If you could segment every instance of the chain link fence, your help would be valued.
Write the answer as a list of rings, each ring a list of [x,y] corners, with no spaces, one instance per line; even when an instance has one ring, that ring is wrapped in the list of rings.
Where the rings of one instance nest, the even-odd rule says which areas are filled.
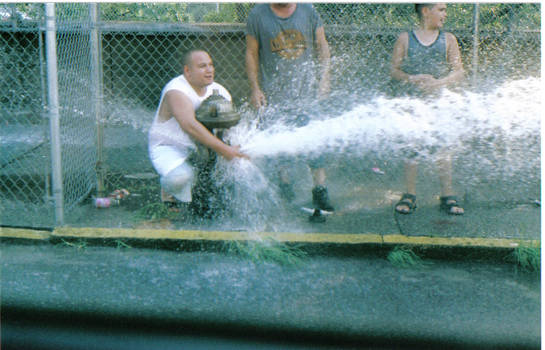
[[[239,107],[247,102],[249,87],[245,71],[245,21],[254,3],[120,3],[82,4],[57,3],[55,7],[57,71],[62,189],[62,210],[68,212],[89,195],[102,195],[116,189],[133,185],[135,181],[157,181],[147,154],[147,131],[154,115],[162,88],[170,79],[181,73],[180,54],[189,48],[201,47],[210,52],[216,66],[216,80],[226,86]],[[51,64],[46,58],[46,20],[44,3],[21,4],[0,4],[0,53],[2,81],[0,85],[1,124],[0,193],[2,225],[49,226],[60,219],[55,211],[52,160],[55,151],[52,147],[51,103],[48,99],[48,68]],[[541,21],[541,5],[537,3],[507,4],[465,4],[449,4],[446,28],[457,36],[462,52],[464,65],[474,85],[467,88],[481,87],[511,78],[540,75]],[[385,90],[389,78],[389,65],[392,48],[399,33],[415,26],[416,16],[412,4],[316,3],[315,7],[323,19],[332,57],[332,91],[350,88],[361,93]]]
[[[94,167],[96,160],[95,105],[92,81],[90,46],[90,17],[89,6],[85,4],[58,4],[53,18],[47,23],[44,4],[31,4],[19,6],[9,4],[0,6],[2,19],[1,30],[2,87],[0,95],[2,110],[0,121],[2,125],[1,132],[2,162],[0,166],[1,210],[2,225],[49,226],[63,221],[63,211],[69,211],[90,194],[97,182]],[[50,47],[56,62],[52,63],[47,54],[46,32],[53,33],[57,45]],[[54,157],[58,157],[60,191],[54,189],[53,166]],[[56,81],[54,103],[51,99],[51,83],[53,76]],[[53,123],[53,113],[58,113],[57,124]],[[55,139],[60,144],[58,149],[54,149]],[[55,192],[61,196],[55,197]]]

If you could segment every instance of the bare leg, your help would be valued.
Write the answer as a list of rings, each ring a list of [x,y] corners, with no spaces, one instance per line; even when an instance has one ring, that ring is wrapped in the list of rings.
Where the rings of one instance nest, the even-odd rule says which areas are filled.
[[[279,178],[281,183],[291,183],[288,172],[286,168],[283,167],[279,169]]]
[[[438,159],[436,163],[438,168],[439,176],[441,191],[441,197],[453,196],[454,194],[452,187],[452,159],[450,153],[442,153]],[[451,214],[464,214],[464,209],[458,206],[453,206],[449,209]],[[456,203],[453,199],[450,204]],[[447,200],[447,204],[449,204]]]
[[[405,164],[405,173],[406,189],[406,193],[414,195],[416,195],[416,180],[417,176],[418,166],[417,162],[413,161],[406,161]]]
[[[323,168],[316,168],[311,170],[313,181],[313,185],[316,186],[325,186],[325,182],[326,178],[325,169]]]
[[[441,191],[441,197],[449,196],[453,196],[452,183],[452,164],[450,155],[444,155],[436,161],[436,162],[438,168],[439,176]]]
[[[408,214],[412,212],[415,207],[411,208],[410,203],[415,203],[416,193],[417,164],[417,162],[409,160],[405,162],[405,176],[406,194],[410,195],[413,198],[406,198],[405,194],[400,201],[396,204],[395,209],[398,212],[404,214]]]

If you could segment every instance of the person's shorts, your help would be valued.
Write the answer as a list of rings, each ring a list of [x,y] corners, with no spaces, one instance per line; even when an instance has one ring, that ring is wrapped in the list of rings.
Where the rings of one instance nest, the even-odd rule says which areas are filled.
[[[154,147],[150,151],[150,159],[154,167],[160,176],[164,176],[177,167],[187,161],[193,150],[189,148],[183,149],[167,145],[162,145]]]

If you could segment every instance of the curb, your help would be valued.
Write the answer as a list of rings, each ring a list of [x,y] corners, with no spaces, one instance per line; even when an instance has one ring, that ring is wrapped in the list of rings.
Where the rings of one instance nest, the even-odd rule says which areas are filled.
[[[396,234],[387,234],[365,233],[355,234],[333,233],[321,233],[259,232],[255,233],[236,231],[209,231],[187,230],[148,229],[73,227],[56,227],[53,231],[0,227],[0,238],[4,239],[45,240],[66,238],[73,239],[119,239],[142,240],[209,241],[221,242],[232,241],[261,241],[272,240],[285,243],[309,244],[358,245],[366,244],[375,245],[404,245],[428,247],[483,248],[516,248],[520,246],[535,247],[540,247],[540,240],[532,240],[497,238],[460,237],[435,237],[422,235],[418,236],[407,236]]]

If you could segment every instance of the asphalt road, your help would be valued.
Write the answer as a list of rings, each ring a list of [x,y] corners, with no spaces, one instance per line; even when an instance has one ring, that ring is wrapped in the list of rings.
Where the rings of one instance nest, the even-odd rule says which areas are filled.
[[[386,258],[384,252],[368,251],[356,254],[311,254],[295,265],[250,260],[216,250],[170,250],[82,245],[77,247],[64,244],[24,244],[5,242],[2,246],[2,349],[105,349],[196,348],[200,349],[261,348],[287,349],[294,348],[326,348],[421,349],[426,348],[457,349],[538,349],[540,345],[540,281],[537,274],[523,272],[500,259],[484,260],[469,258],[449,260],[424,259],[424,265],[408,268],[395,267]]]

